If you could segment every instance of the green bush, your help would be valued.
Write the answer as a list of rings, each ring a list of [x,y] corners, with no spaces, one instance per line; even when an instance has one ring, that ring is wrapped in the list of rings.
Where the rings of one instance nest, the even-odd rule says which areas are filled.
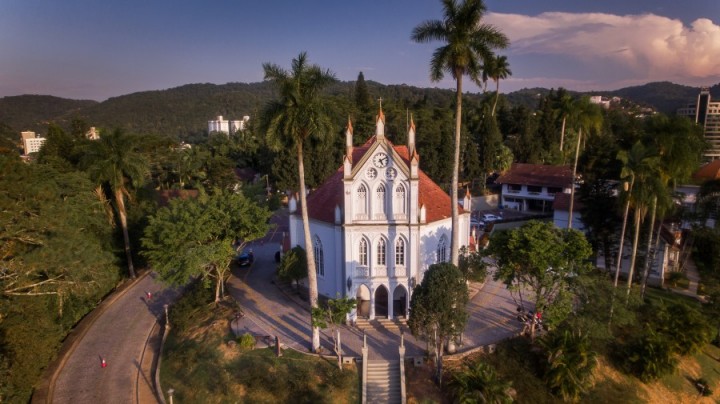
[[[657,332],[648,326],[641,334],[634,337],[627,343],[616,351],[617,357],[625,371],[636,376],[645,382],[655,380],[674,371],[677,365],[677,361],[674,351],[674,344],[666,335]]]
[[[682,288],[687,289],[689,286],[689,281],[686,275],[682,272],[671,272],[668,276],[666,280],[670,286]]]
[[[237,338],[237,341],[241,349],[248,350],[254,349],[256,344],[256,341],[254,336],[248,333],[245,333]]]
[[[177,332],[181,332],[196,323],[196,319],[200,316],[206,314],[208,304],[214,302],[214,291],[199,280],[188,286],[188,289],[184,296],[175,304],[170,307],[169,314],[169,320],[171,325]]]

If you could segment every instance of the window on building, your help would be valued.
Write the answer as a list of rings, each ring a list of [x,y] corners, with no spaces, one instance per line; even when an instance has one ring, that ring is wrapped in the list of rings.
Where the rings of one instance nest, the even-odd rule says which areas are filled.
[[[380,184],[377,189],[376,191],[377,199],[378,213],[383,214],[386,212],[385,206],[386,202],[386,189],[384,185],[385,184]]]
[[[437,263],[447,262],[447,237],[444,235],[442,235],[439,240],[437,248]]]
[[[377,246],[377,264],[383,266],[387,265],[386,264],[386,244],[385,239],[380,239]]]
[[[406,212],[406,196],[405,189],[402,185],[398,185],[395,190],[395,202],[393,208],[394,208],[394,212],[400,214],[404,215]]]
[[[405,244],[404,240],[401,238],[396,241],[395,252],[395,265],[402,266],[406,265],[405,264]]]
[[[360,241],[359,250],[359,265],[363,266],[367,266],[368,264],[368,245],[367,240],[363,239]]]
[[[508,184],[508,188],[509,192],[513,192],[516,193],[521,192],[522,188],[522,185],[516,184]]]
[[[530,185],[527,187],[528,193],[533,194],[537,194],[541,193],[542,189],[542,187],[540,186],[536,186]]]
[[[314,258],[316,269],[316,273],[320,276],[324,276],[324,256],[323,251],[322,244],[318,236],[316,236],[313,244],[314,254]]]
[[[364,184],[362,184],[358,187],[356,195],[357,201],[356,200],[357,209],[357,213],[362,215],[367,213],[367,190]]]

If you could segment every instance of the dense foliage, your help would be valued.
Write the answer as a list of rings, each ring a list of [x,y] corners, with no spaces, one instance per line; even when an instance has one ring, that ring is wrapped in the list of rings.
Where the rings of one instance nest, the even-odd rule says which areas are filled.
[[[14,156],[0,155],[0,356],[3,362],[0,368],[0,401],[26,402],[41,372],[54,355],[69,329],[96,305],[98,301],[114,287],[119,278],[112,228],[108,223],[103,205],[94,192],[94,185],[83,173],[75,172],[62,173],[47,165],[27,165]]]

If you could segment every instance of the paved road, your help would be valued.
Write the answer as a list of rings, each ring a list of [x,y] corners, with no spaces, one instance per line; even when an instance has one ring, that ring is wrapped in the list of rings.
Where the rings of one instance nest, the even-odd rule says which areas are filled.
[[[143,366],[143,359],[152,354],[156,336],[154,327],[158,319],[164,316],[163,304],[172,302],[177,296],[177,291],[168,288],[155,278],[155,274],[150,274],[137,282],[104,311],[90,327],[84,337],[79,341],[61,369],[54,385],[52,403],[145,403],[154,402],[155,398],[152,394],[152,376],[147,365]],[[107,367],[101,368],[101,358],[106,359]],[[149,290],[153,295],[149,302],[145,294]],[[147,343],[148,348],[149,352],[145,352]]]
[[[278,336],[283,343],[295,349],[307,352],[310,348],[310,333],[309,314],[306,308],[284,293],[272,282],[276,266],[273,255],[280,248],[281,234],[284,229],[280,228],[277,232],[248,246],[255,253],[255,261],[251,268],[235,269],[226,289],[241,305],[246,315],[238,324],[242,330],[255,334]],[[464,344],[459,350],[464,351],[474,347],[498,342],[518,332],[522,325],[515,320],[516,304],[503,284],[489,280],[483,289],[471,301],[468,306],[470,316],[463,340]],[[397,359],[401,333],[382,329],[367,331],[370,358]],[[345,355],[360,357],[361,352],[363,332],[353,327],[341,327],[341,338]],[[414,339],[406,330],[405,336],[406,356],[423,356],[425,351],[425,343]],[[333,345],[329,333],[322,333],[321,344],[329,351]],[[272,220],[282,223],[282,217],[277,217]]]

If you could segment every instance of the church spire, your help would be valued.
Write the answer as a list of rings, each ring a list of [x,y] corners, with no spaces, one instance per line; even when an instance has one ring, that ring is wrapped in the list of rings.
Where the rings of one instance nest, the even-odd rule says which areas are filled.
[[[410,122],[408,130],[408,142],[407,146],[408,148],[408,152],[410,156],[413,156],[415,149],[415,125],[414,123],[412,113],[410,117]]]
[[[348,121],[346,130],[345,135],[346,133],[346,155],[350,158],[352,157],[353,145],[353,128],[352,126],[350,117],[348,117]]]
[[[379,111],[376,120],[376,135],[377,139],[385,138],[384,137],[384,131],[385,119],[384,114],[382,108],[382,98],[379,98]]]

